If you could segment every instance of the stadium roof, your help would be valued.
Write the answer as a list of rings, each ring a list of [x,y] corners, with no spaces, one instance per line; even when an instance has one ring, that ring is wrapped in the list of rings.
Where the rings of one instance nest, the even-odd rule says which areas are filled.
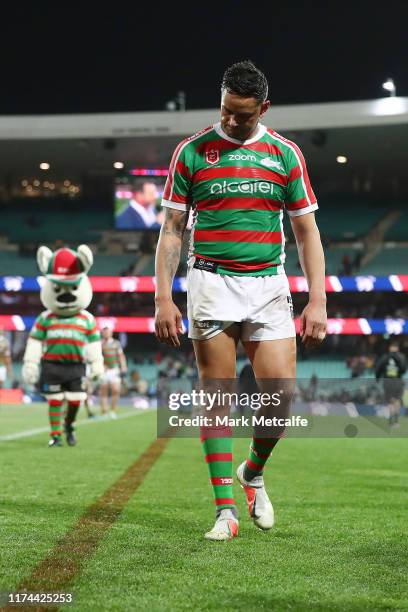
[[[0,117],[0,140],[24,139],[82,138],[137,137],[142,136],[189,135],[201,128],[216,121],[219,113],[218,109],[177,112],[119,113],[72,115],[24,116],[14,116]],[[373,126],[408,123],[408,98],[398,97],[388,97],[374,100],[333,103],[284,106],[272,106],[265,117],[265,122],[278,130],[303,130],[333,128]]]
[[[38,116],[0,117],[0,166],[15,177],[32,177],[38,175],[40,162],[48,161],[52,166],[48,176],[66,174],[67,178],[80,178],[85,175],[114,176],[113,161],[122,161],[126,167],[167,167],[177,141],[218,120],[219,109],[197,111]],[[405,194],[406,144],[408,137],[408,98],[390,97],[370,101],[284,106],[275,106],[267,113],[264,122],[294,141],[301,147],[312,171],[312,175],[336,183],[348,174],[349,182],[356,171],[362,180],[375,176],[387,193],[386,181],[397,176]],[[341,165],[336,162],[337,155],[347,156],[349,163]]]

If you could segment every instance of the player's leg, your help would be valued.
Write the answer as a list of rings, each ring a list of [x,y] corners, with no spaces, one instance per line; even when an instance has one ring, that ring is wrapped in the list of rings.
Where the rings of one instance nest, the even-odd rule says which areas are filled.
[[[296,343],[294,337],[280,339],[259,341],[243,341],[244,347],[251,362],[261,392],[271,396],[276,393],[280,393],[280,403],[279,407],[269,406],[263,406],[257,412],[257,416],[285,418],[288,414],[296,373]],[[265,465],[284,431],[284,427],[274,427],[270,432],[261,426],[258,431],[255,427],[247,460],[238,467],[237,476],[246,493],[249,513],[255,524],[262,529],[270,529],[274,523],[274,515],[272,505],[266,493],[263,480],[263,473]]]
[[[74,425],[81,404],[86,398],[86,393],[82,391],[68,391],[64,394],[67,401],[67,411],[65,416],[64,425],[64,429],[68,445],[75,446],[77,442]]]
[[[57,393],[55,394],[47,394],[46,397],[48,404],[48,411],[50,427],[50,438],[49,445],[50,447],[62,445],[61,437],[62,433],[61,426],[64,398],[64,393]]]
[[[403,392],[403,383],[401,379],[384,378],[384,385],[383,383],[385,402],[386,400],[389,416],[389,423],[390,427],[399,427],[399,416],[401,405],[401,400]]]
[[[93,400],[92,396],[93,390],[93,386],[92,382],[88,376],[86,378],[86,398],[83,403],[88,418],[92,418],[95,416],[92,411],[91,407],[93,404]]]
[[[113,382],[111,386],[111,404],[110,417],[114,419],[117,418],[117,413],[118,403],[120,396],[120,391],[121,387],[120,382]]]
[[[401,406],[401,400],[396,397],[393,397],[390,402],[389,407],[389,415],[390,413],[389,423],[391,427],[399,427],[399,418]]]
[[[99,388],[100,406],[100,411],[102,416],[106,416],[108,413],[109,407],[108,407],[109,385],[104,376],[101,381],[100,384]]]
[[[266,406],[260,408],[256,415],[286,417],[291,397],[290,393],[296,373],[296,347],[295,338],[285,338],[285,339],[256,342],[243,342],[245,349],[250,360],[261,392],[271,394],[280,392],[283,386],[287,387],[287,399],[282,396],[279,408]],[[279,440],[280,428],[270,433],[278,434],[270,438],[264,437],[266,433],[263,429],[261,439],[254,438],[251,445],[252,452],[247,460],[244,472],[245,479],[250,480],[263,472],[263,468],[273,449]]]
[[[248,307],[248,315],[242,326],[241,341],[251,362],[260,391],[272,397],[275,393],[279,394],[280,404],[275,406],[272,400],[267,407],[264,403],[256,413],[256,417],[285,417],[288,412],[295,378],[296,358],[295,330],[293,318],[293,312],[288,280],[284,274],[275,276],[255,277],[245,283],[245,288]],[[249,511],[256,525],[263,529],[270,529],[274,523],[273,509],[264,487],[263,476],[263,469],[275,446],[283,433],[284,427],[265,428],[262,424],[255,426],[247,460],[238,467],[237,476],[246,493]]]
[[[110,418],[115,419],[117,418],[117,408],[120,395],[121,387],[121,383],[119,375],[117,378],[112,378],[111,387],[111,401]]]
[[[213,490],[216,507],[216,522],[213,529],[205,534],[206,539],[213,540],[227,540],[238,534],[237,510],[233,494],[232,439],[230,427],[218,427],[214,426],[201,427],[201,439]],[[211,385],[211,381],[222,379],[235,379],[236,373],[236,348],[240,332],[239,325],[232,324],[226,329],[207,339],[198,340],[193,339],[195,353],[200,380],[206,385]],[[217,408],[211,411],[212,418],[217,414]]]

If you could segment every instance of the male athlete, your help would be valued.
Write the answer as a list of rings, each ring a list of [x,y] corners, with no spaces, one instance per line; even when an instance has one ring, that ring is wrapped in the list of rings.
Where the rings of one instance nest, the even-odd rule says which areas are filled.
[[[105,371],[100,382],[100,390],[101,412],[102,416],[107,416],[109,412],[110,419],[117,419],[117,405],[120,394],[121,386],[121,375],[125,374],[127,370],[126,358],[124,354],[123,350],[119,341],[113,338],[113,331],[108,327],[104,327],[101,332],[102,340],[102,352],[104,360]],[[111,410],[108,409],[108,404],[109,388],[111,391]]]
[[[269,379],[294,379],[296,359],[295,333],[288,282],[284,272],[284,238],[282,224],[283,209],[288,212],[297,243],[300,261],[309,286],[309,301],[302,313],[300,335],[306,346],[312,346],[324,340],[326,329],[326,306],[323,251],[313,212],[318,208],[302,154],[296,145],[259,122],[270,106],[266,76],[248,60],[233,65],[226,70],[221,87],[221,121],[180,142],[173,155],[162,202],[166,213],[156,253],[156,334],[158,339],[172,346],[180,346],[178,335],[182,330],[182,316],[172,299],[172,282],[179,263],[181,245],[190,207],[195,209],[195,222],[191,237],[187,301],[190,339],[192,338],[201,380],[236,378],[236,345],[241,340],[259,382]],[[232,441],[229,430],[202,428],[201,436],[215,496],[216,520],[214,527],[204,535],[208,540],[228,540],[238,534],[238,518],[232,490]],[[256,526],[264,530],[270,529],[274,522],[273,508],[264,487],[263,468],[279,438],[275,435],[265,439],[254,435],[247,460],[238,467],[237,478],[246,493],[248,508]]]

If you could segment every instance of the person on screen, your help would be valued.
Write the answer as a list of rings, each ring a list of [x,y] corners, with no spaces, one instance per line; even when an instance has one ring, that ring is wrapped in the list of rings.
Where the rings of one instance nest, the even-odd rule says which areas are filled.
[[[133,188],[133,196],[128,205],[116,218],[116,229],[159,229],[160,225],[157,218],[157,213],[155,207],[159,194],[156,185],[151,181],[147,179],[139,179],[135,181]]]

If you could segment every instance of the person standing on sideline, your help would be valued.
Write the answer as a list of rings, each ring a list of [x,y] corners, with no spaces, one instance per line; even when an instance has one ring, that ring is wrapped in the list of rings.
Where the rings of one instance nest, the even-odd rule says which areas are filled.
[[[285,256],[282,220],[284,210],[288,212],[296,240],[299,257],[309,288],[309,300],[301,315],[300,335],[305,346],[314,346],[324,339],[326,332],[325,264],[322,245],[314,214],[318,207],[309,179],[304,158],[298,146],[260,122],[270,105],[266,77],[251,61],[243,61],[226,68],[221,85],[221,116],[219,122],[180,142],[172,157],[162,203],[166,212],[156,251],[156,335],[159,340],[176,347],[180,345],[179,336],[182,331],[182,315],[172,299],[172,283],[179,264],[182,241],[190,208],[194,208],[195,218],[191,239],[187,279],[187,305],[190,337],[193,342],[200,380],[236,378],[236,348],[240,339],[260,385],[267,379],[295,379],[296,347],[292,304],[284,266]],[[208,540],[229,540],[238,534],[238,520],[232,485],[232,439],[229,427],[214,429],[202,428],[201,437],[215,497],[216,511],[215,526],[204,535]],[[247,459],[238,466],[237,478],[245,493],[250,516],[257,527],[266,530],[274,525],[273,507],[264,487],[263,468],[279,438],[271,434],[269,438],[253,436]]]
[[[399,346],[394,340],[389,345],[387,353],[383,354],[378,360],[375,366],[376,380],[383,379],[383,384],[384,398],[387,404],[389,411],[389,423],[391,427],[399,427],[399,417],[404,389],[404,382],[402,378],[406,370],[406,361],[404,355],[399,352]]]
[[[112,419],[117,419],[117,406],[120,395],[121,387],[121,376],[126,374],[127,368],[126,358],[119,341],[113,338],[113,331],[108,327],[104,327],[101,332],[102,340],[102,351],[105,371],[100,383],[100,389],[101,415],[105,416],[109,415]],[[109,390],[111,393],[111,403],[110,412],[108,407],[109,397]]]

